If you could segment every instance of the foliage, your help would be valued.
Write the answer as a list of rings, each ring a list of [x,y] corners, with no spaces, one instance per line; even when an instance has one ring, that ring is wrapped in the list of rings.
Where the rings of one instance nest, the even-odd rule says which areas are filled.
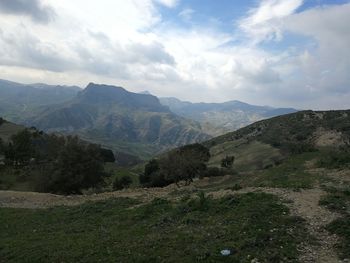
[[[146,165],[144,174],[140,176],[140,183],[146,186],[155,186],[160,187],[165,186],[171,183],[177,183],[183,180],[188,184],[193,181],[193,178],[201,175],[207,168],[205,163],[209,160],[210,154],[208,149],[200,144],[194,144],[181,147],[170,152],[165,156],[157,160],[152,160]]]
[[[123,176],[120,178],[116,178],[113,184],[113,189],[116,190],[120,190],[126,188],[128,188],[132,183],[132,181],[131,177],[127,176]]]
[[[350,113],[349,109],[344,111],[321,111],[317,112],[311,111],[301,111],[296,113],[284,115],[261,121],[255,123],[233,132],[217,137],[206,142],[204,144],[209,147],[218,147],[228,142],[250,142],[257,141],[271,145],[279,149],[285,155],[297,154],[316,151],[314,144],[314,133],[321,129],[328,131],[330,130],[340,132],[345,139],[350,139]]]
[[[318,166],[321,167],[330,169],[334,169],[346,167],[350,165],[350,153],[349,149],[345,149],[341,151],[333,151],[326,155],[321,158],[318,162]]]
[[[15,165],[24,165],[29,163],[30,159],[35,157],[35,150],[31,141],[31,139],[32,135],[28,129],[24,129],[24,130],[12,136],[11,137],[11,141],[5,149],[5,157],[7,162],[12,164]]]
[[[0,155],[3,155],[5,150],[5,146],[2,139],[0,137]]]
[[[157,198],[151,203],[139,205],[137,201],[130,199],[115,199],[73,207],[59,207],[39,210],[0,208],[0,225],[3,226],[0,232],[0,258],[5,262],[27,262],[29,258],[33,262],[45,262],[49,258],[51,262],[132,262],[234,262],[250,262],[255,257],[261,262],[297,262],[299,245],[308,238],[302,219],[289,215],[288,208],[280,202],[278,198],[271,195],[260,193],[252,193],[213,199],[201,193],[198,197],[172,202]],[[219,252],[225,248],[230,248],[235,251],[231,256],[222,257]]]
[[[72,193],[80,193],[82,189],[93,187],[103,182],[103,178],[107,175],[104,170],[102,157],[100,155],[100,148],[95,145],[82,143],[77,137],[67,137],[64,147],[61,150],[56,161],[49,167],[51,171],[50,174],[46,175],[43,182],[47,191],[57,193],[71,194]]]
[[[66,137],[54,135],[47,135],[42,132],[32,128],[30,129],[25,129],[12,136],[10,142],[3,146],[5,155],[6,168],[1,173],[3,179],[0,183],[0,188],[5,189],[10,189],[15,185],[22,185],[18,187],[22,190],[22,186],[27,190],[68,194],[73,193],[80,193],[82,189],[98,186],[102,182],[105,175],[101,153],[103,151],[99,146],[87,143],[80,140],[76,137]],[[12,179],[6,174],[12,175]]]
[[[221,160],[221,167],[226,168],[231,168],[234,162],[235,158],[234,156],[227,156]]]
[[[103,148],[100,148],[100,154],[104,162],[115,162],[115,157],[112,150]]]

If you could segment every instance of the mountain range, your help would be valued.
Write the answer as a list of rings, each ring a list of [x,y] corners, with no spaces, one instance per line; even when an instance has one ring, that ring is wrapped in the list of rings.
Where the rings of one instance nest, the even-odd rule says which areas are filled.
[[[174,98],[158,98],[146,91],[141,93],[130,92],[121,87],[91,83],[84,89],[74,86],[65,86],[41,84],[22,84],[5,80],[0,80],[0,116],[10,121],[28,126],[34,126],[47,132],[55,132],[78,135],[84,139],[97,143],[110,148],[119,153],[128,153],[145,159],[167,149],[191,143],[204,141],[214,136],[220,135],[265,118],[297,111],[294,109],[274,108],[266,106],[256,106],[237,101],[222,103],[196,103],[184,102]]]
[[[212,135],[218,135],[230,131],[236,130],[257,121],[280,115],[296,112],[298,110],[291,108],[275,108],[268,106],[258,106],[249,104],[235,100],[236,101],[229,101],[222,103],[194,103],[178,100],[180,99],[169,97],[164,98],[160,98],[160,102],[164,105],[168,106],[172,111],[180,116],[200,122],[204,127],[209,124],[216,129],[217,133]]]

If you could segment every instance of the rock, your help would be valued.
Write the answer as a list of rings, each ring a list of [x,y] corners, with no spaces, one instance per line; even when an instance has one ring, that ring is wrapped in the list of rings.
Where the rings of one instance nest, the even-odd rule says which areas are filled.
[[[231,255],[231,250],[227,249],[223,249],[225,250],[221,250],[221,252],[220,252],[222,256],[227,256]]]

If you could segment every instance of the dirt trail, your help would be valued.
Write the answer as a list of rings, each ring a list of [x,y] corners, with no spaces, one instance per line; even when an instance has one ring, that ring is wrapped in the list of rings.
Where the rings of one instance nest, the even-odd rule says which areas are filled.
[[[331,263],[341,262],[337,257],[333,249],[337,241],[337,237],[327,232],[324,227],[339,216],[338,214],[331,212],[323,207],[319,206],[319,201],[321,197],[327,193],[322,190],[317,188],[294,191],[290,189],[276,188],[249,187],[233,192],[230,190],[221,190],[209,193],[215,198],[217,198],[234,193],[262,192],[274,194],[285,200],[290,201],[285,204],[289,206],[291,214],[305,218],[308,230],[316,239],[317,244],[302,244],[300,247],[301,256],[300,261],[305,262]],[[175,198],[169,194],[177,188],[172,187],[162,188],[128,190],[113,192],[90,195],[76,196],[63,196],[51,194],[26,192],[4,191],[0,191],[0,207],[27,208],[33,209],[40,208],[45,208],[62,205],[71,206],[78,205],[88,201],[95,201],[104,200],[109,198],[124,197],[136,198],[144,202],[148,202],[157,197],[168,198]],[[188,189],[193,189],[193,186]]]
[[[35,209],[40,209],[52,207],[57,206],[73,206],[82,204],[86,202],[93,201],[98,201],[105,200],[111,198],[126,197],[138,199],[144,202],[146,202],[158,197],[163,197],[168,194],[168,190],[159,188],[161,189],[143,189],[119,191],[88,195],[78,195],[66,196],[44,193],[27,192],[7,191],[0,191],[0,207],[22,208]]]
[[[325,228],[325,226],[337,218],[339,214],[330,211],[319,205],[319,201],[322,196],[327,194],[322,190],[317,188],[313,189],[308,189],[297,191],[287,189],[273,188],[250,188],[237,191],[242,193],[260,191],[277,195],[283,199],[292,201],[293,202],[285,204],[289,207],[292,214],[304,218],[306,221],[306,225],[309,232],[316,240],[315,244],[304,243],[299,248],[301,255],[300,261],[303,262],[332,263],[336,263],[341,262],[333,249],[338,240],[337,235],[331,235]]]

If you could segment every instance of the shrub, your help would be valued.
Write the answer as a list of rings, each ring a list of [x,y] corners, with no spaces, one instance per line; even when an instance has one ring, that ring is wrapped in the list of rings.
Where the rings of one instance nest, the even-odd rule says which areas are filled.
[[[146,164],[144,174],[140,176],[140,183],[147,187],[161,187],[173,183],[177,183],[183,180],[188,184],[196,177],[201,175],[207,168],[205,163],[209,160],[210,156],[209,150],[201,144],[194,144],[181,147],[170,152],[165,156],[158,160],[153,159],[148,163]]]
[[[221,167],[227,168],[231,168],[234,162],[235,158],[234,156],[227,156],[221,160]]]
[[[131,180],[130,176],[125,175],[120,178],[116,178],[113,184],[113,189],[116,190],[120,190],[126,188],[128,188],[132,183],[132,178]]]

